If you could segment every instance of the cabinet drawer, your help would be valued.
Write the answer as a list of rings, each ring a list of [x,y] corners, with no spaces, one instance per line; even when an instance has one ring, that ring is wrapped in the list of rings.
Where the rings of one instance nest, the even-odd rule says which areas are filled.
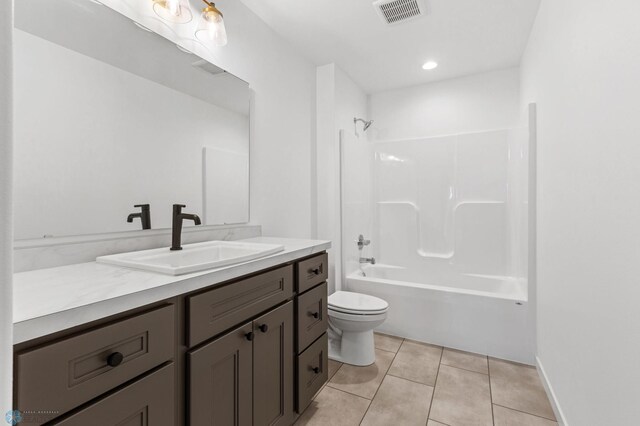
[[[298,356],[297,369],[297,394],[296,409],[298,413],[302,413],[309,404],[314,396],[320,389],[328,379],[328,339],[326,333]]]
[[[297,353],[301,352],[319,337],[326,332],[328,324],[327,297],[327,285],[326,282],[303,294],[297,298]]]
[[[62,426],[85,426],[89,425],[96,426],[173,426],[175,419],[175,407],[174,364],[169,364],[161,369],[108,396],[60,421],[54,421],[50,424]]]
[[[188,345],[193,346],[206,340],[292,297],[293,293],[293,266],[289,265],[281,268],[223,286],[188,298],[189,316]]]
[[[17,408],[22,411],[52,411],[64,413],[112,389],[173,358],[176,343],[175,338],[174,309],[173,304],[108,325],[100,327],[42,347],[16,354],[16,364],[15,371]]]
[[[297,292],[300,294],[327,280],[328,274],[328,255],[324,253],[309,259],[299,262],[297,266]]]

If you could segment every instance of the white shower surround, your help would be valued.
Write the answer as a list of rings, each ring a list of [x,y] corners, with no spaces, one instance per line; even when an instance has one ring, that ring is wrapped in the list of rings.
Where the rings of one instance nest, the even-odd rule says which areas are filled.
[[[532,310],[528,308],[527,261],[527,129],[504,129],[447,136],[393,141],[367,142],[342,133],[343,252],[345,257],[345,286],[347,290],[371,294],[390,302],[389,318],[378,330],[391,334],[531,364],[534,360]],[[356,245],[352,241],[361,232],[373,242],[362,254],[366,257],[374,256],[379,264],[365,268],[366,277],[362,277]]]

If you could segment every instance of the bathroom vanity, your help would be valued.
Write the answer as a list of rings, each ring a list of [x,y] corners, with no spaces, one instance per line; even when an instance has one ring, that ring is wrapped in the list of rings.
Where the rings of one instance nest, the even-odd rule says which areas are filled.
[[[46,293],[59,281],[59,291],[71,291],[74,285],[81,295],[66,293],[67,299],[82,298],[77,306],[62,310],[51,307],[50,313],[16,323],[18,341],[14,348],[14,406],[24,415],[21,424],[104,425],[291,425],[328,378],[327,337],[327,242],[269,239],[283,242],[286,250],[277,254],[238,265],[176,277],[92,263],[17,274],[17,281],[33,291],[40,277],[48,277],[40,295],[35,294],[31,300],[47,298]],[[120,295],[117,286],[147,276],[147,289]],[[90,269],[95,271],[98,291],[92,295]],[[67,328],[88,315],[104,316]],[[112,297],[104,295],[110,275],[113,281]],[[74,272],[78,267],[87,277],[83,285]],[[139,306],[110,314],[133,303]],[[15,297],[19,304],[22,296],[19,292]]]

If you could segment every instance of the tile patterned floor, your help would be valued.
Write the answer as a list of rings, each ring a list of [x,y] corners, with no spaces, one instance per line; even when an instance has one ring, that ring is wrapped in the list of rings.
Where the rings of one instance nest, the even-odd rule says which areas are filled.
[[[376,362],[370,367],[356,367],[329,361],[329,381],[315,397],[312,403],[296,422],[297,426],[311,425],[352,426],[362,425],[397,426],[557,426],[554,415],[535,368],[502,360],[380,334],[376,334]]]

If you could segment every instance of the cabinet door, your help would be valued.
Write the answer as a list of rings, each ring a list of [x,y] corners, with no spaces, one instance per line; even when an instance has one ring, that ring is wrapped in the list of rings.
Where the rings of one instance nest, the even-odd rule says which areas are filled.
[[[248,323],[202,347],[189,353],[188,359],[189,377],[189,422],[190,426],[218,425],[243,426],[252,424],[252,342],[253,338],[252,323]]]
[[[293,321],[293,302],[289,302],[253,321],[255,337],[253,350],[254,360],[254,381],[253,400],[254,426],[271,425],[291,425],[293,415],[293,374],[294,370]]]

